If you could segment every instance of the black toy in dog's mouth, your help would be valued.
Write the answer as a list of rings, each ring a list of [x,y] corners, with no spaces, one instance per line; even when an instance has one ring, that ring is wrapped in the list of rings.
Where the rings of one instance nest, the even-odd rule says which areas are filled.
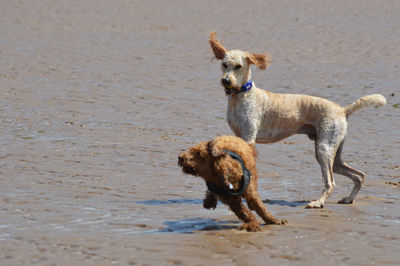
[[[243,195],[243,194],[246,190],[250,182],[251,172],[246,168],[242,159],[238,154],[232,151],[224,149],[225,152],[230,155],[233,159],[238,161],[242,167],[243,175],[239,185],[239,187],[236,191],[230,188],[229,189],[223,188],[220,187],[215,184],[210,182],[206,182],[206,184],[208,188],[208,190],[217,195],[225,197],[231,197]]]

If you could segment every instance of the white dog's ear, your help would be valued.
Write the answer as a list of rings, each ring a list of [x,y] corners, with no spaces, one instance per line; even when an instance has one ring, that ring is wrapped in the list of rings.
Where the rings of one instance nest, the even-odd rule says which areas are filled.
[[[256,65],[259,68],[263,70],[267,68],[271,63],[271,59],[269,54],[252,54],[248,53],[250,54],[246,57],[248,64],[252,64]]]
[[[209,34],[209,42],[214,54],[216,58],[222,60],[224,57],[227,51],[224,47],[216,38],[216,32],[214,31]]]

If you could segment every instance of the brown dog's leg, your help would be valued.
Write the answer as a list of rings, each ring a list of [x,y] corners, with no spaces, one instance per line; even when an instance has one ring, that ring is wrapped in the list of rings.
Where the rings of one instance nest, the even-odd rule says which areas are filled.
[[[218,201],[217,196],[211,192],[207,190],[205,196],[205,198],[203,200],[203,207],[207,209],[211,209],[211,208],[215,209],[217,205]]]
[[[260,199],[258,195],[258,193],[254,194],[253,194],[249,197],[245,197],[248,205],[250,209],[256,211],[257,214],[264,220],[266,224],[278,224],[276,225],[283,224],[288,224],[287,220],[280,220],[278,219],[269,212],[263,203]]]
[[[253,232],[262,231],[259,223],[256,218],[251,212],[251,211],[244,206],[241,201],[240,197],[236,198],[230,199],[221,199],[224,203],[228,205],[230,208],[237,216],[240,220],[244,221],[244,224],[238,229],[242,230],[244,229],[249,232]]]

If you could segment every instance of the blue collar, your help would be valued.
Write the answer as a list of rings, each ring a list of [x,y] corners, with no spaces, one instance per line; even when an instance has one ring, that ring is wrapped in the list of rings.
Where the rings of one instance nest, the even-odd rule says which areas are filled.
[[[241,93],[249,91],[252,87],[253,83],[251,79],[248,82],[242,86],[240,90],[235,93]]]

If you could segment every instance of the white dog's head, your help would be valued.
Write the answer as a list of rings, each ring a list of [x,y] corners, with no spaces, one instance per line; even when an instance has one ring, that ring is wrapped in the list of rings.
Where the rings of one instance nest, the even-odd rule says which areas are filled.
[[[259,68],[264,70],[270,63],[270,56],[267,54],[253,54],[245,51],[237,50],[229,50],[225,49],[223,45],[216,39],[216,32],[211,32],[209,36],[209,42],[214,54],[216,59],[222,60],[222,73],[221,83],[224,88],[227,95],[240,91],[242,86],[246,84],[251,78],[251,74],[250,65],[253,64]]]

